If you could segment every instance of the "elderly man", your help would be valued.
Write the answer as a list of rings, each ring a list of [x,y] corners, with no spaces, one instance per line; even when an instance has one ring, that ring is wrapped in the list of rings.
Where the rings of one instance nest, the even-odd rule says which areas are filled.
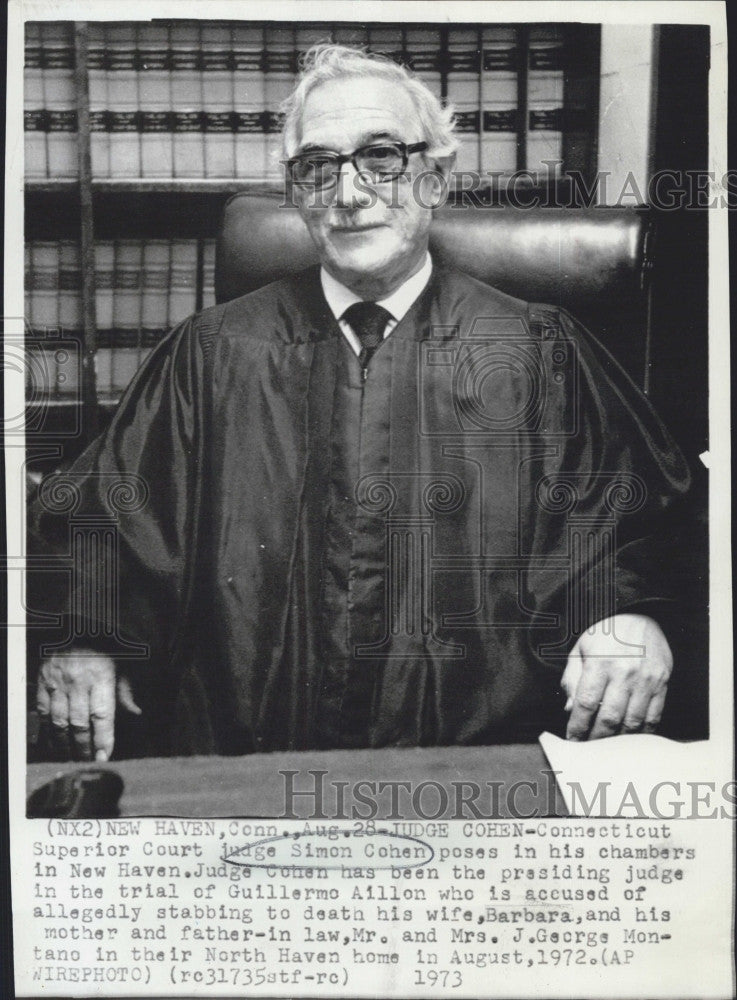
[[[444,199],[456,147],[451,115],[418,80],[392,62],[340,46],[315,48],[286,110],[285,150],[292,189],[322,265],[186,320],[154,352],[130,387],[108,431],[84,454],[71,473],[79,499],[74,515],[106,512],[106,488],[115,475],[145,483],[145,502],[116,511],[114,568],[107,603],[114,613],[115,634],[100,642],[100,623],[79,596],[110,553],[101,549],[75,571],[73,593],[50,601],[63,611],[78,645],[46,657],[38,676],[38,709],[51,726],[56,747],[105,760],[112,750],[114,711],[141,714],[141,749],[151,753],[239,753],[284,748],[487,743],[532,738],[557,715],[567,694],[568,737],[579,740],[656,728],[663,709],[673,656],[658,621],[668,597],[653,525],[663,528],[675,499],[689,488],[686,465],[646,401],[604,353],[568,315],[552,307],[530,307],[458,272],[437,268],[427,252],[433,211]],[[35,511],[40,537],[67,539],[66,517],[46,497]],[[139,662],[120,655],[133,647],[147,651]]]

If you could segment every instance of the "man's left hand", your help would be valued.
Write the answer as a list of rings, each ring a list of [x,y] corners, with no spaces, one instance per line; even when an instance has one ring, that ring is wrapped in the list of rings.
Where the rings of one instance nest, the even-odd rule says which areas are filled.
[[[569,656],[560,684],[569,698],[565,709],[571,712],[566,733],[568,739],[578,741],[607,737],[621,733],[654,732],[661,718],[673,662],[672,654],[666,638],[658,624],[646,615],[622,614],[598,622],[579,637]]]

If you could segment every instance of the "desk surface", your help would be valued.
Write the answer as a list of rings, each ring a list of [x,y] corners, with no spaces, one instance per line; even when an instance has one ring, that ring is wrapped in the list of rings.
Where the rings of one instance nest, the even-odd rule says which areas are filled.
[[[565,815],[565,808],[542,750],[538,744],[462,748],[454,747],[259,754],[242,757],[205,757],[149,759],[117,761],[101,766],[116,771],[125,782],[120,804],[120,815],[285,817],[289,782],[293,791],[322,789],[324,818],[340,818],[339,783],[345,781],[343,815],[347,818],[366,818],[369,807],[351,795],[355,782],[375,782],[358,790],[378,807],[374,818],[429,819]],[[44,763],[27,766],[27,794],[64,772],[95,765]],[[301,819],[314,817],[314,795],[295,795],[291,800],[291,814]],[[379,782],[401,782],[406,784],[379,789]],[[439,813],[445,792],[446,809]],[[328,772],[313,777],[309,771]],[[396,797],[392,814],[392,794]],[[289,776],[279,772],[298,772]]]

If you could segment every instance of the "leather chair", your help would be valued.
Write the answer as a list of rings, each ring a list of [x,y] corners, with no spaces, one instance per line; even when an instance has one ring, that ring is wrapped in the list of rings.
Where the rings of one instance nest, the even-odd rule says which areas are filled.
[[[649,386],[650,329],[649,322],[649,279],[652,259],[653,227],[647,209],[623,207],[515,209],[507,205],[489,207],[448,204],[437,211],[431,233],[431,251],[438,260],[447,262],[510,294],[527,300],[561,305],[589,327],[646,392]],[[225,302],[317,262],[316,251],[296,209],[282,194],[253,194],[245,192],[232,196],[226,204],[217,245],[216,262],[216,299]]]

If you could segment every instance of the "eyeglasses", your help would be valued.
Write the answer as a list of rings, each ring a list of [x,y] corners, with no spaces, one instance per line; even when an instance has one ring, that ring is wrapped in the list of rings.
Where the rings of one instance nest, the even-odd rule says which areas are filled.
[[[405,174],[410,154],[428,149],[426,141],[407,145],[401,142],[386,142],[366,145],[349,154],[341,154],[327,150],[318,150],[302,154],[285,161],[292,182],[297,186],[313,189],[324,189],[336,183],[343,165],[348,162],[370,183],[383,183]]]

